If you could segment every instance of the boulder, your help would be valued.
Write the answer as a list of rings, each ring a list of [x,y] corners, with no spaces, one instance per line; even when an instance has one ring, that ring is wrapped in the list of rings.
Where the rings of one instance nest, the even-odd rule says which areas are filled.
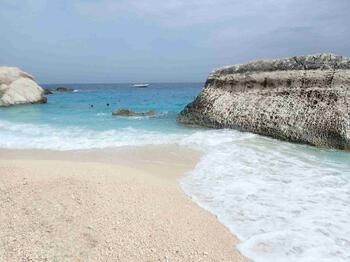
[[[178,122],[186,124],[199,125],[214,128],[232,128],[294,142],[304,143],[317,146],[350,150],[350,58],[329,54],[318,54],[274,60],[261,60],[241,65],[229,66],[215,70],[210,74],[204,88],[198,97],[183,110],[178,117]]]
[[[135,112],[128,109],[118,109],[112,113],[112,115],[119,116],[129,116],[127,117],[134,116],[154,116],[156,114],[155,111],[152,110],[144,112]]]
[[[0,67],[0,106],[9,106],[19,104],[42,103],[46,103],[47,101],[46,97],[44,97],[44,90],[35,82],[33,77],[17,68],[13,67]]]

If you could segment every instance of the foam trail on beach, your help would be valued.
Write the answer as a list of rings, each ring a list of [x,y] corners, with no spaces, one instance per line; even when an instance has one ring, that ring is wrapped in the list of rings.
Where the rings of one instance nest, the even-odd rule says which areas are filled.
[[[181,181],[182,188],[200,205],[218,216],[219,220],[241,239],[240,249],[242,253],[256,261],[350,261],[350,229],[348,219],[350,215],[350,164],[347,153],[282,142],[247,133],[225,130],[197,130],[188,134],[162,134],[158,132],[140,131],[132,128],[116,130],[98,131],[75,127],[61,129],[46,125],[36,125],[12,123],[0,120],[0,148],[29,148],[67,150],[162,144],[178,144],[205,152],[204,156],[193,171]]]
[[[0,120],[0,148],[17,149],[42,149],[65,150],[97,149],[127,146],[138,146],[156,144],[164,144],[173,143],[179,139],[179,135],[168,135],[157,132],[147,131],[141,132],[133,128],[126,128],[115,130],[97,131],[79,127],[73,127],[59,128],[46,125],[40,125],[13,123]]]
[[[256,261],[350,261],[350,229],[349,225],[350,209],[350,162],[347,153],[320,149],[276,141],[257,136],[253,139],[242,140],[231,143],[223,143],[210,149],[194,170],[182,181],[182,188],[200,205],[218,216],[219,220],[241,239],[239,250],[245,255]]]

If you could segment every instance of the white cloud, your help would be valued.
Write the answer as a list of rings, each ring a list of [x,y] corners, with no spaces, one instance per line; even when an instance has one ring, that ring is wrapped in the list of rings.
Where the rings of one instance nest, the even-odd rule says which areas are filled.
[[[177,30],[196,34],[196,45],[206,51],[230,60],[239,60],[257,56],[281,56],[311,52],[332,51],[339,50],[343,53],[349,41],[348,32],[348,26],[350,19],[347,13],[350,7],[350,0],[198,0],[88,0],[80,0],[76,6],[80,13],[102,19],[118,19],[123,16],[136,17],[140,18],[147,22]]]
[[[76,6],[79,11],[84,14],[94,16],[103,19],[116,19],[120,16],[125,15],[134,15],[158,22],[163,25],[172,26],[185,26],[213,22],[217,23],[238,18],[260,16],[265,12],[278,12],[279,6],[275,4],[278,0],[215,0],[203,0],[199,1],[189,0],[139,0],[135,1],[125,0],[103,0],[99,1],[89,0],[81,1]]]

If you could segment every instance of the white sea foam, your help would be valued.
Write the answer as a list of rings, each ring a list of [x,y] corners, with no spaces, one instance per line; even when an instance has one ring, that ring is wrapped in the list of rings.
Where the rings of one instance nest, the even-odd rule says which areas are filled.
[[[106,148],[126,146],[138,146],[160,144],[177,144],[186,146],[190,146],[198,150],[206,150],[211,146],[218,145],[218,143],[234,141],[242,138],[229,135],[233,132],[245,137],[252,137],[255,135],[249,134],[245,134],[234,131],[216,131],[204,130],[188,134],[175,133],[169,134],[161,132],[149,131],[131,128],[125,128],[102,131],[98,131],[80,127],[67,127],[63,128],[46,125],[16,123],[0,120],[0,148],[27,149],[43,149],[66,150],[92,149],[95,148]]]
[[[350,160],[346,153],[333,152],[274,140],[247,133],[225,130],[199,130],[192,133],[180,134],[170,134],[138,130],[130,128],[105,131],[95,131],[83,128],[69,127],[62,129],[46,125],[18,124],[0,120],[0,148],[31,148],[64,150],[115,147],[131,145],[138,146],[152,144],[174,144],[185,145],[205,152],[204,156],[194,169],[180,182],[183,188],[198,204],[214,213],[241,241],[239,248],[242,253],[256,261],[350,261]]]
[[[99,131],[91,130],[85,128],[75,127],[58,128],[47,125],[39,125],[29,124],[11,123],[7,121],[0,121],[0,148],[27,149],[44,149],[67,150],[73,150],[99,148],[105,148],[127,146],[139,146],[153,144],[164,144],[173,143],[180,138],[176,135],[168,135],[155,132],[140,131],[132,128],[127,128],[116,130]]]
[[[324,152],[330,156],[324,157],[318,150],[309,147],[280,142],[262,138],[257,136],[253,139],[243,140],[232,143],[223,143],[211,149],[197,166],[182,182],[183,189],[198,203],[218,216],[219,220],[240,238],[242,242],[239,246],[240,252],[256,261],[350,261],[350,164],[343,161],[329,161],[329,157],[337,152]]]

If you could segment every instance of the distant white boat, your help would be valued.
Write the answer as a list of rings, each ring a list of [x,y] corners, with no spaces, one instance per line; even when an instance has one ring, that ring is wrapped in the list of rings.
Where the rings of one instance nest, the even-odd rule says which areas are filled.
[[[133,84],[133,87],[144,88],[149,86],[149,84]]]

